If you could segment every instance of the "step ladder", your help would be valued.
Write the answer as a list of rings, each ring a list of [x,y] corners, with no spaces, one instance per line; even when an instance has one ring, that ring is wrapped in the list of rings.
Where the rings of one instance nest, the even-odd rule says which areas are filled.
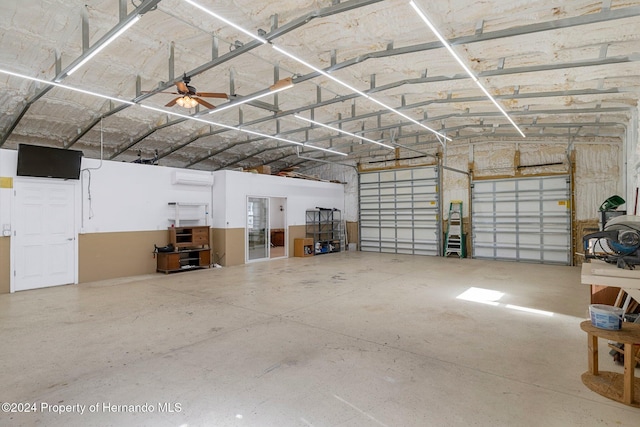
[[[462,221],[462,200],[451,200],[450,205],[446,235],[445,240],[445,257],[451,255],[457,254],[461,258],[465,257],[464,237]]]

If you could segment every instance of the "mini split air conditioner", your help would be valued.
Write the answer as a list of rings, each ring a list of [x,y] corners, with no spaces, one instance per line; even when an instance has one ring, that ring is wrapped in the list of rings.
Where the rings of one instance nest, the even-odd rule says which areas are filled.
[[[205,172],[201,173],[194,173],[179,171],[173,171],[172,176],[172,184],[179,185],[202,186],[213,186],[214,180],[214,176]]]

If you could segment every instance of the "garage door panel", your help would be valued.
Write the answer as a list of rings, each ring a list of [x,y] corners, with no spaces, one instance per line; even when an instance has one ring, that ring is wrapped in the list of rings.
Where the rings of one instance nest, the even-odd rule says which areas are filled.
[[[492,186],[493,184],[494,192],[498,193],[505,192],[512,192],[516,189],[515,186],[515,182],[511,180],[505,180],[501,181],[495,181],[487,182],[487,186]]]
[[[440,244],[439,240],[438,201],[438,176],[436,167],[400,169],[391,171],[368,172],[360,175],[360,223],[371,227],[367,232],[362,234],[361,245],[363,250],[385,252],[430,255],[438,255]]]
[[[473,183],[472,198],[473,203],[472,214],[473,253],[475,258],[511,260],[563,264],[570,264],[570,249],[571,241],[570,212],[568,203],[570,191],[568,176],[554,176],[552,177],[518,178],[499,180],[478,181]]]

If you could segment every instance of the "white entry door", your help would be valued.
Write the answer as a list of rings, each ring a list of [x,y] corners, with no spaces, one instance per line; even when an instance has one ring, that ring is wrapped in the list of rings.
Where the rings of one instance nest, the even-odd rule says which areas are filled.
[[[13,259],[13,272],[12,291],[26,290],[75,283],[76,275],[76,251],[77,245],[75,227],[75,182],[54,182],[50,180],[25,180],[16,180],[14,201],[15,225],[12,245]]]

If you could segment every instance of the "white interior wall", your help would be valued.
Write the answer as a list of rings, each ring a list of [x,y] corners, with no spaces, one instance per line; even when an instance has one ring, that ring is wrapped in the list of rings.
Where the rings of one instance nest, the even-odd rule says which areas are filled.
[[[81,218],[78,228],[79,233],[113,232],[158,230],[165,229],[171,224],[169,217],[171,213],[168,202],[198,202],[211,203],[212,192],[210,187],[172,184],[172,172],[180,169],[165,167],[108,161],[83,158],[81,175],[82,195],[80,206]],[[16,178],[17,150],[0,150],[0,176]],[[0,224],[11,224],[11,192],[4,189],[0,193]],[[196,173],[210,176],[211,172],[193,171]]]
[[[233,171],[219,171],[213,173],[214,181],[213,187],[172,184],[172,173],[181,169],[167,167],[108,161],[83,158],[81,168],[91,170],[82,172],[82,220],[78,232],[85,233],[162,230],[171,225],[169,219],[171,212],[168,202],[210,202],[210,225],[219,228],[244,228],[246,220],[246,196],[278,197],[287,199],[287,225],[305,225],[305,210],[317,207],[337,208],[344,211],[344,186],[339,184]],[[0,150],[0,176],[15,178],[17,155],[16,150]],[[12,195],[10,189],[1,189],[0,194],[0,224],[11,224],[11,205]],[[212,172],[198,171],[188,172],[210,176]]]
[[[217,182],[219,175],[225,175],[226,203],[226,221],[225,228],[246,228],[246,196],[283,197],[287,198],[286,222],[288,226],[305,225],[305,210],[317,208],[315,207],[336,208],[344,212],[344,188],[341,184],[281,177],[276,176],[233,171],[218,171],[213,174]],[[217,222],[214,217],[214,228]]]
[[[172,184],[172,173],[181,169],[158,166],[106,161],[100,167],[100,160],[83,159],[83,169],[90,167],[90,171],[83,171],[81,176],[83,192],[81,233],[163,230],[173,223],[169,219],[173,213],[173,208],[169,207],[168,202],[210,203],[209,216],[211,216],[212,196],[212,188],[207,186],[178,184]],[[211,176],[211,172],[197,171],[188,173]]]
[[[12,221],[11,218],[11,212],[12,188],[0,188],[0,226],[3,230],[10,229]],[[17,165],[17,150],[12,150],[0,149],[0,177],[15,178]]]

